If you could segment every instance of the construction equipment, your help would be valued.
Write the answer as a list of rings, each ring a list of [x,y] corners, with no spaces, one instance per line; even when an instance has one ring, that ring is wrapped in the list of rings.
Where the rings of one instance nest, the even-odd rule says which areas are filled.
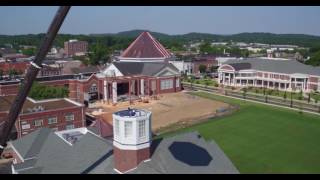
[[[69,6],[60,6],[50,26],[35,58],[31,63],[31,65],[28,70],[24,80],[22,83],[22,86],[10,108],[9,113],[3,127],[2,131],[0,135],[0,157],[7,144],[11,131],[20,112],[22,108],[26,98],[37,75],[42,66],[42,61],[46,56],[65,18],[71,7]]]

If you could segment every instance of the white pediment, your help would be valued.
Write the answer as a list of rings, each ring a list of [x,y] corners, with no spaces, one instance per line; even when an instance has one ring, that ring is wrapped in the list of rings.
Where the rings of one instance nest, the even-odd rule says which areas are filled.
[[[180,75],[179,72],[176,71],[168,67],[165,68],[161,70],[161,71],[156,74],[155,75],[155,76],[160,77],[165,76],[169,76]]]
[[[109,65],[105,70],[102,71],[102,72],[105,76],[110,77],[116,77],[123,76],[123,75],[119,70],[114,64]]]

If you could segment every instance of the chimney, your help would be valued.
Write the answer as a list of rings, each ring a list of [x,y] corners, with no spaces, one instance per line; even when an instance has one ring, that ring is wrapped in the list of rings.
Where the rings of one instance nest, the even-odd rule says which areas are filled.
[[[114,138],[113,142],[114,164],[114,168],[117,172],[121,173],[125,173],[134,169],[142,162],[150,159],[150,150],[152,134],[151,133],[151,112],[149,111],[137,109],[132,109],[128,108],[127,110],[124,110],[113,113],[113,132]]]

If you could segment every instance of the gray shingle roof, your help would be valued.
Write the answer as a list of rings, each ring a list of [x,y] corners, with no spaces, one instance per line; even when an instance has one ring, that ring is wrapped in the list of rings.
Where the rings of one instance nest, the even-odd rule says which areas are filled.
[[[199,174],[214,174],[216,173],[221,174],[225,173],[232,174],[238,174],[239,172],[229,159],[214,141],[210,142],[206,142],[199,134],[198,132],[192,132],[179,135],[161,140],[155,141],[152,144],[153,153],[150,161],[144,162],[140,164],[137,168],[129,173],[132,174],[175,174],[179,173],[184,174],[190,174],[194,173]],[[193,145],[197,146],[206,150],[212,159],[208,165],[190,165],[186,163],[176,159],[173,154],[169,149],[170,146],[177,142],[182,142],[189,143]],[[102,163],[98,166],[92,171],[90,173],[104,174],[109,173],[116,173],[113,169],[113,156],[107,160]],[[191,154],[186,158],[190,160],[199,158],[199,160],[203,160],[199,154]],[[191,158],[196,156],[196,158]]]
[[[65,142],[52,131],[47,129],[40,129],[22,138],[17,142],[13,143],[19,152],[29,152],[30,148],[35,152],[39,152],[34,159],[28,160],[21,164],[14,165],[15,169],[20,173],[25,174],[33,173],[50,174],[58,173],[65,174],[79,174],[83,173],[98,174],[115,174],[113,159],[112,143],[89,132],[82,136],[76,143],[71,146]],[[240,173],[229,159],[214,141],[210,142],[206,142],[197,132],[191,132],[160,140],[155,140],[152,144],[152,152],[151,161],[143,162],[134,170],[128,173],[139,174],[171,174],[180,173],[184,174],[197,173],[203,173],[208,174],[217,173],[221,174],[225,173],[232,174]],[[34,144],[37,148],[31,148],[29,144]],[[38,145],[36,140],[40,140],[42,145]],[[45,139],[37,136],[47,135]],[[180,145],[185,143],[189,148]],[[174,152],[172,148],[176,144]],[[176,157],[180,155],[184,155],[181,157]],[[25,139],[28,143],[23,142]],[[22,143],[26,146],[21,146]]]
[[[153,76],[160,72],[162,70],[167,67],[174,71],[177,75],[179,74],[179,70],[176,67],[169,63],[155,62],[115,62],[113,63],[116,67],[122,74],[126,76],[131,75],[140,75]]]
[[[27,161],[21,164],[15,165],[15,169],[18,171],[27,167],[33,167],[30,169],[23,170],[19,172],[23,174],[32,172],[35,173],[48,174],[55,173],[74,174],[78,174],[84,172],[89,169],[93,167],[98,160],[106,157],[104,156],[112,151],[112,143],[99,137],[89,132],[82,136],[76,143],[71,146],[65,142],[59,137],[50,129],[42,128],[20,139],[20,143],[16,142],[12,143],[19,152],[25,152],[31,149],[38,152],[33,162]],[[40,137],[44,134],[43,131],[49,131],[50,131],[46,138]],[[45,142],[41,146],[37,144],[37,140],[39,140],[39,138]],[[30,145],[31,144],[39,148],[31,148]],[[23,142],[26,138],[29,143]],[[24,145],[28,146],[22,146],[21,143],[22,141]],[[33,138],[33,142],[29,140]]]
[[[320,67],[315,67],[303,64],[295,60],[272,60],[268,59],[250,58],[246,58],[248,59],[238,60],[229,60],[223,64],[229,64],[232,66],[241,66],[240,70],[247,69],[253,69],[257,70],[273,72],[289,74],[297,73],[313,75],[320,76]],[[251,66],[252,67],[245,65],[242,64],[250,64]],[[248,67],[243,67],[246,66]]]
[[[150,161],[140,164],[137,169],[131,173],[150,173],[173,174],[222,174],[226,173],[231,174],[235,174],[239,173],[239,172],[228,158],[214,141],[210,142],[206,142],[199,134],[198,132],[192,132],[183,134],[162,140],[156,149]],[[207,151],[207,152],[212,159],[207,165],[203,165],[202,162],[195,162],[198,161],[203,161],[206,156],[196,150],[193,151],[189,149],[192,154],[188,153],[188,156],[184,157],[186,161],[195,161],[193,166],[183,161],[176,159],[173,153],[169,150],[171,146],[177,142],[190,144],[190,147],[186,148],[192,148],[192,146],[202,148]],[[183,153],[183,149],[176,151],[176,153]],[[198,156],[195,158],[193,157]]]

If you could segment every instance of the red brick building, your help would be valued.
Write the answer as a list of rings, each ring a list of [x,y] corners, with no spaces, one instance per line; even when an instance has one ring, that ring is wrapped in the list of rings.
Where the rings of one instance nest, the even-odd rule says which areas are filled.
[[[83,127],[85,126],[84,106],[81,104],[66,98],[62,99],[54,99],[37,101],[32,99],[28,97],[25,102],[22,109],[20,114],[15,124],[15,127],[17,131],[17,137],[19,138],[36,130],[37,129],[44,127],[52,128],[58,131],[68,129]],[[15,96],[0,96],[0,123],[3,123],[6,119],[9,112],[9,108],[14,100]]]
[[[65,53],[68,57],[76,55],[77,53],[81,54],[85,54],[88,50],[88,43],[86,41],[70,40],[66,42],[64,42],[64,47]]]
[[[173,58],[173,56],[169,56],[170,52],[164,49],[149,33],[144,32],[124,51],[124,55],[122,56],[128,59],[118,61],[111,64],[99,72],[74,75],[67,75],[43,77],[36,78],[38,82],[48,85],[57,86],[64,86],[69,88],[69,98],[75,101],[82,103],[87,104],[91,101],[103,99],[107,101],[112,100],[111,102],[116,103],[119,101],[135,99],[145,96],[151,96],[166,93],[176,92],[181,90],[181,86],[180,81],[181,75],[178,69],[171,64],[166,62],[167,58]],[[15,82],[0,82],[0,95],[12,95],[18,92],[19,81]],[[159,59],[159,55],[164,55]],[[150,45],[147,47],[144,45]]]
[[[3,75],[8,75],[10,70],[15,70],[17,72],[21,72],[19,73],[25,74],[27,69],[30,65],[30,63],[28,62],[0,62],[0,70],[4,71],[3,72]]]
[[[205,56],[201,57],[197,57],[191,60],[193,61],[191,61],[193,73],[198,74],[196,73],[200,73],[199,66],[201,65],[205,65],[206,67],[206,71],[210,71],[211,67],[216,67],[218,66],[218,62],[215,57]]]

